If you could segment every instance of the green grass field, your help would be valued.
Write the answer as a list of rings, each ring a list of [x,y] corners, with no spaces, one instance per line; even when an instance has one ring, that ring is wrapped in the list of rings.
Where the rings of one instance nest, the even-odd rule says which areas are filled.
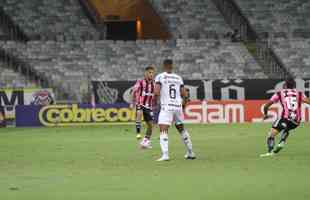
[[[285,148],[277,157],[265,158],[260,158],[258,154],[266,152],[265,139],[270,124],[244,124],[240,125],[188,125],[198,160],[184,160],[183,156],[185,152],[184,146],[175,130],[170,130],[170,153],[171,161],[158,163],[154,161],[160,156],[157,128],[153,138],[153,149],[147,150],[140,150],[135,139],[134,126],[113,126],[91,127],[22,129],[16,128],[0,129],[0,200],[118,200],[131,199],[164,200],[173,199],[180,200],[207,199],[214,200],[233,199],[237,200],[244,199],[268,199],[295,200],[310,199],[310,139],[309,124],[304,124],[291,135]]]

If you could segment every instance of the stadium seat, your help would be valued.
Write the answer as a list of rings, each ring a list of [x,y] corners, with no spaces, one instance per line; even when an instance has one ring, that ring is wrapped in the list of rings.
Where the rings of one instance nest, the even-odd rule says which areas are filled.
[[[84,14],[78,1],[72,0],[33,0],[29,1],[11,0],[5,0],[2,4],[4,10],[13,20],[18,25],[19,25],[30,39],[53,40],[57,40],[61,41],[66,40],[75,40],[98,39],[100,34],[97,31],[92,25]]]
[[[5,66],[6,64],[2,62],[0,62],[0,88],[16,88],[31,87],[35,87],[35,84],[28,81],[26,77],[22,76],[20,73],[16,72],[15,72],[11,69],[9,67]]]
[[[182,75],[185,79],[206,79],[251,78],[266,78],[260,67],[246,49],[241,43],[233,43],[224,40],[220,41],[216,40],[191,40],[179,39],[172,41],[165,42],[156,40],[150,41],[124,42],[102,41],[72,41],[68,42],[44,41],[32,41],[25,44],[12,41],[0,42],[2,48],[27,62],[40,72],[51,78],[51,81],[60,85],[68,85],[68,91],[79,91],[81,87],[80,83],[89,79],[116,80],[134,80],[141,77],[145,66],[154,63],[159,69],[164,58],[173,58],[176,66],[176,71]]]
[[[282,39],[278,39],[274,41],[273,41],[272,45],[276,53],[282,60],[287,68],[295,77],[304,78],[308,78],[310,75],[310,54],[309,56],[310,48],[310,39],[303,40],[299,39],[291,40]]]
[[[235,0],[241,9],[255,29],[259,32],[267,32],[271,35],[279,36],[277,33],[281,33],[281,37],[286,36],[284,37],[305,38],[310,38],[310,14],[309,10],[310,6],[310,2],[306,0],[296,0],[292,1],[282,0]]]
[[[197,39],[210,38],[208,39],[221,37],[231,30],[229,26],[225,23],[224,19],[214,5],[211,0],[192,0],[188,1],[182,0],[152,0],[151,2],[161,17],[163,18],[167,25],[174,38],[182,38],[186,39],[191,38]]]

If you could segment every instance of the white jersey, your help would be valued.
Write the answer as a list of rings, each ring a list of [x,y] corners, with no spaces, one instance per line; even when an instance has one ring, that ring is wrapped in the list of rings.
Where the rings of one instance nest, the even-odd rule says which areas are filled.
[[[163,72],[163,73],[157,75],[155,79],[155,83],[159,83],[161,85],[160,96],[160,100],[161,108],[164,109],[173,110],[177,110],[182,109],[182,104],[181,89],[184,85],[182,78],[179,75],[172,73]]]

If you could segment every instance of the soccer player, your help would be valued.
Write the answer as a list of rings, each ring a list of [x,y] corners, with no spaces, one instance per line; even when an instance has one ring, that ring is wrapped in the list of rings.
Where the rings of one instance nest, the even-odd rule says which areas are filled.
[[[268,151],[266,154],[262,154],[261,157],[270,156],[280,152],[281,148],[282,150],[290,133],[289,131],[294,129],[298,127],[300,123],[301,119],[301,107],[302,103],[310,104],[310,99],[305,97],[304,93],[299,91],[295,89],[296,85],[295,80],[290,78],[285,81],[284,89],[280,91],[275,93],[264,107],[264,115],[263,119],[266,119],[270,117],[268,114],[268,110],[271,105],[275,103],[280,102],[282,108],[282,112],[281,117],[274,122],[270,131],[267,138],[267,147]],[[274,149],[275,143],[275,136],[279,134],[280,132],[280,141]]]
[[[138,140],[142,138],[141,133],[141,123],[142,115],[146,123],[147,127],[146,133],[144,138],[141,142],[140,144],[142,148],[151,148],[151,144],[150,140],[152,133],[154,117],[153,115],[154,95],[154,86],[155,86],[154,82],[155,66],[151,65],[145,68],[144,76],[144,79],[137,80],[136,84],[134,85],[133,92],[133,105],[135,105],[136,111],[136,137]]]
[[[158,123],[160,130],[160,145],[162,153],[162,157],[156,161],[169,161],[168,140],[168,130],[174,119],[176,124],[176,126],[187,149],[185,157],[187,159],[196,159],[195,155],[193,151],[192,144],[190,136],[188,132],[184,127],[183,120],[182,97],[187,97],[187,92],[185,88],[182,78],[178,75],[172,72],[173,68],[173,61],[169,59],[165,60],[163,65],[164,71],[163,73],[157,75],[155,79],[155,97],[160,97],[160,105],[161,109],[158,118]]]

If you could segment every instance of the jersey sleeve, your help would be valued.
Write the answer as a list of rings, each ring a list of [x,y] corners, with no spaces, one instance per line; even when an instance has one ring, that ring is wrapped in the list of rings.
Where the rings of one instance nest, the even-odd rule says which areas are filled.
[[[141,86],[140,81],[141,80],[137,80],[133,88],[132,94],[133,96],[133,103],[137,103],[139,100],[139,94],[141,89],[140,84]]]
[[[155,84],[162,84],[161,79],[162,79],[160,74],[156,76],[155,79]]]
[[[280,100],[279,93],[275,93],[270,99],[270,101],[272,101],[274,103],[278,102]]]
[[[133,88],[133,93],[135,93],[139,91],[140,89],[140,82],[141,81],[137,80]]]
[[[184,82],[181,76],[180,79],[180,86],[183,87],[184,86]]]

